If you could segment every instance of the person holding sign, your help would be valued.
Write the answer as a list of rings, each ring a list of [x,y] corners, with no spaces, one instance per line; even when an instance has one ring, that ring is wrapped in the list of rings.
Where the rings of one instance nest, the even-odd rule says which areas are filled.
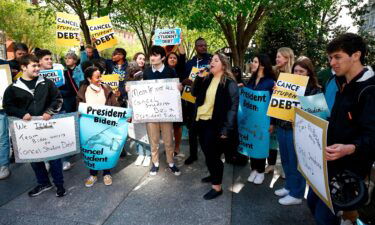
[[[285,187],[281,189],[275,191],[275,195],[282,197],[279,201],[280,204],[285,205],[290,205],[301,204],[304,193],[305,192],[306,182],[304,178],[297,169],[298,166],[296,153],[294,148],[294,144],[292,123],[284,120],[276,119],[277,131],[277,137],[278,137],[282,166],[284,170],[286,179]],[[306,57],[300,57],[294,64],[292,68],[294,74],[305,76],[309,76],[309,81],[305,92],[305,96],[314,95],[321,92],[320,85],[317,83],[317,79],[313,65],[310,59]]]
[[[275,83],[275,76],[270,59],[267,55],[263,54],[258,54],[260,55],[255,56],[253,62],[255,59],[260,63],[256,71],[252,76],[249,81],[246,87],[247,87],[253,90],[264,91],[269,91],[271,97]],[[260,158],[250,157],[251,166],[252,170],[248,179],[249,182],[254,182],[254,184],[262,184],[264,180],[264,176],[265,168],[266,158]],[[275,125],[271,124],[269,130],[270,133],[272,133]],[[270,104],[268,100],[267,105]],[[270,149],[266,149],[267,152]],[[253,118],[256,119],[258,118]]]
[[[140,52],[136,53],[133,57],[133,61],[135,61],[141,69],[143,71],[145,68],[145,58],[146,60],[144,53]]]
[[[363,38],[355,34],[347,33],[339,36],[334,39],[328,44],[327,49],[331,66],[334,70],[339,87],[331,113],[331,115],[328,120],[327,145],[325,152],[328,168],[328,181],[331,182],[332,178],[347,171],[352,173],[364,180],[368,174],[375,159],[375,118],[374,114],[375,106],[375,73],[364,66],[365,58],[367,51],[367,46]],[[338,208],[334,201],[338,199],[345,202],[353,202],[353,199],[349,199],[349,196],[359,196],[359,193],[341,193],[341,190],[336,193],[331,193],[332,202],[336,213],[334,215],[313,190],[310,189],[307,200],[309,208],[316,220],[317,224],[340,224],[340,219],[336,214],[338,210],[355,210],[362,206],[360,202],[364,203],[366,199],[356,199],[359,204],[346,206],[349,208]],[[339,185],[339,190],[343,188],[347,190],[344,185]]]
[[[101,83],[101,74],[98,68],[94,67],[88,67],[84,73],[85,79],[78,92],[77,99],[77,104],[81,103],[85,103],[97,105],[119,106],[117,99],[110,86]],[[90,175],[88,179],[86,179],[85,184],[86,187],[92,187],[97,180],[98,170],[94,170],[90,169]],[[103,170],[103,181],[106,186],[112,185],[112,178],[110,170]]]
[[[174,150],[173,141],[173,122],[146,122],[147,130],[151,145],[152,161],[152,167],[150,171],[150,175],[156,175],[159,170],[159,146],[160,132],[164,142],[166,154],[167,158],[168,168],[174,175],[179,176],[181,173],[179,169],[175,165],[173,157]],[[163,63],[166,57],[165,49],[160,46],[152,46],[150,59],[151,67],[145,69],[143,76],[144,80],[172,78],[176,78],[176,75],[174,71],[168,67],[166,67]]]
[[[125,97],[126,93],[125,88],[125,84],[124,80],[126,75],[126,69],[128,65],[126,58],[127,53],[125,49],[121,48],[117,48],[113,51],[112,55],[112,59],[108,59],[105,61],[106,67],[106,74],[119,74],[120,77],[119,82],[119,86],[118,88],[119,92],[115,93],[121,97],[121,101],[123,101]]]
[[[222,194],[222,179],[224,166],[221,157],[225,150],[236,137],[234,137],[237,132],[236,120],[239,102],[239,90],[235,78],[231,72],[229,61],[225,55],[218,53],[214,55],[210,64],[210,75],[203,77],[200,75],[196,77],[193,86],[192,93],[196,98],[196,105],[197,109],[196,114],[197,127],[200,144],[206,159],[206,163],[210,175],[202,179],[202,182],[210,182],[213,188],[202,197],[206,200],[214,199]]]
[[[59,91],[52,81],[39,76],[39,59],[32,55],[27,55],[21,58],[20,63],[22,70],[22,77],[7,88],[4,94],[3,107],[8,115],[17,117],[26,121],[30,121],[34,117],[42,117],[43,120],[48,120],[60,111],[63,100]],[[44,162],[33,162],[31,165],[35,173],[38,185],[27,194],[31,197],[36,196],[52,188],[46,167]],[[49,161],[51,174],[55,185],[57,189],[56,196],[59,197],[65,196],[66,192],[63,186],[64,180],[63,182],[62,164],[61,159],[57,159]]]

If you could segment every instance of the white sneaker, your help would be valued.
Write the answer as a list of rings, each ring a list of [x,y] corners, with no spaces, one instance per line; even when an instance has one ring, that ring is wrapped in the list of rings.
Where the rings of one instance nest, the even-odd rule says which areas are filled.
[[[254,180],[257,175],[258,174],[256,170],[252,170],[249,177],[248,178],[248,182],[252,183],[253,181],[254,183]]]
[[[67,161],[64,161],[63,164],[63,171],[67,171],[67,170],[71,169],[71,163]]]
[[[1,166],[0,169],[0,180],[2,179],[6,179],[10,174],[9,167],[7,166]]]
[[[140,166],[142,163],[145,157],[143,155],[139,155],[136,160],[135,163],[136,166]]]
[[[353,225],[353,222],[350,220],[345,220],[345,222],[342,218],[341,221],[340,225]]]
[[[47,172],[49,172],[50,168],[50,166],[49,162],[45,162],[44,161]]]
[[[279,200],[278,202],[282,205],[295,205],[300,204],[302,203],[302,199],[295,198],[289,195],[286,195],[286,196],[280,199]]]
[[[142,164],[143,167],[148,167],[149,166],[151,161],[151,157],[150,156],[146,156],[144,159],[143,163]]]
[[[264,173],[257,173],[257,174],[254,180],[254,184],[258,184],[258,185],[263,183],[264,179]]]
[[[283,197],[288,195],[290,191],[284,188],[280,188],[282,189],[279,189],[274,192],[275,194],[276,195],[280,197]]]
[[[263,172],[267,174],[274,171],[275,167],[274,165],[269,165],[265,168],[265,172]]]

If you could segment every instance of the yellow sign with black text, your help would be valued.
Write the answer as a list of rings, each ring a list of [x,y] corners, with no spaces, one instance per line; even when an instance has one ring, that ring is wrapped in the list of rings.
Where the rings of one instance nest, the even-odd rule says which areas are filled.
[[[108,84],[114,91],[117,91],[119,88],[119,83],[120,75],[118,74],[110,74],[106,75],[102,75],[102,83]]]
[[[118,43],[116,38],[115,35],[111,21],[108,15],[104,17],[102,17],[90,20],[87,21],[91,38],[95,38],[94,44],[98,50],[99,51],[101,51],[110,48],[114,46]]]
[[[191,91],[192,87],[188,85],[187,84],[184,88],[183,92],[181,96],[182,99],[189,102],[194,103],[195,103],[195,98],[196,97],[192,96]],[[207,76],[209,73],[204,68],[203,70],[196,67],[193,67],[190,73],[189,78],[190,80],[194,81],[197,76],[198,76],[201,72],[202,76]]]
[[[61,46],[70,47],[79,46],[80,44],[80,22],[79,17],[75,15],[58,12],[56,14],[56,45]]]

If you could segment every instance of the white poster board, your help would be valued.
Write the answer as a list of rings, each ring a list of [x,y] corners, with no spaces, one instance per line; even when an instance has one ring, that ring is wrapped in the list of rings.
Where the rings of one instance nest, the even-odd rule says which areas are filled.
[[[181,97],[180,91],[178,89],[179,78],[173,78],[171,79],[160,79],[141,81],[128,81],[129,89],[128,95],[133,111],[132,123],[158,122],[182,122],[183,120],[182,116]]]
[[[129,123],[128,126],[128,132],[129,138],[131,138],[135,140],[146,144],[150,144],[149,142],[149,138],[147,134],[147,130],[146,125],[145,123],[136,123],[138,124],[133,123]]]
[[[12,79],[11,72],[10,68],[8,64],[2,64],[4,65],[0,65],[0,109],[3,109],[3,105],[2,107],[3,101],[3,96],[6,89],[12,82]]]
[[[295,110],[294,137],[295,151],[296,151],[298,162],[298,169],[305,178],[307,182],[314,191],[329,208],[333,211],[333,208],[329,189],[327,163],[325,153],[328,126],[328,122],[304,111],[297,108]]]
[[[17,163],[28,162],[36,162],[52,160],[75,154],[80,152],[78,125],[77,119],[78,119],[77,113],[71,113],[67,114],[54,115],[51,120],[41,120],[40,117],[35,117],[30,121],[26,121],[13,117],[9,117],[11,137],[13,142],[13,146],[15,154],[15,159]]]

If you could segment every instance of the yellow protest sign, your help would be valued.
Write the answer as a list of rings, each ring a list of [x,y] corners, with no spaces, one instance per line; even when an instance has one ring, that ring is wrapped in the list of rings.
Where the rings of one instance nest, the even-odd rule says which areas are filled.
[[[267,113],[268,116],[288,121],[293,122],[294,120],[294,108],[300,108],[300,103],[297,96],[304,96],[309,77],[308,76],[304,76],[292,74],[281,73],[274,89],[269,106]]]
[[[87,21],[91,37],[96,39],[94,43],[99,52],[100,51],[113,47],[117,44],[117,39],[116,39],[112,24],[110,19],[109,16],[104,16],[106,17],[102,17],[90,20]]]
[[[187,85],[184,88],[183,92],[181,96],[182,99],[189,102],[194,103],[195,103],[195,98],[191,93],[191,86]],[[203,70],[196,67],[193,67],[190,73],[189,78],[190,80],[194,81],[196,77],[200,74],[202,74],[202,76],[206,76],[209,74],[207,70],[205,69],[203,69]]]
[[[59,46],[65,46],[69,47],[74,46],[79,46],[80,44],[80,22],[79,17],[75,15],[58,12],[56,14],[56,44]]]
[[[120,75],[118,74],[110,74],[106,75],[102,75],[102,83],[107,84],[115,91],[117,91],[119,87],[119,83]]]

